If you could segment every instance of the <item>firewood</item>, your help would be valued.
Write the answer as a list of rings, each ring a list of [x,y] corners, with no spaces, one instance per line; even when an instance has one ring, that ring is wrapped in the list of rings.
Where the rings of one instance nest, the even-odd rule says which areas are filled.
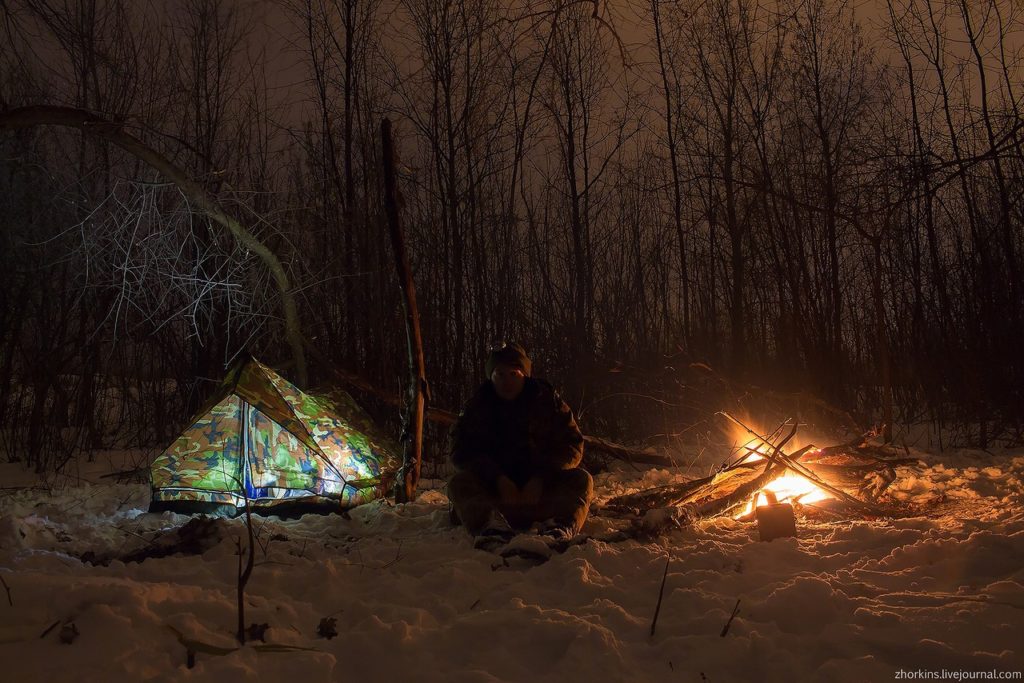
[[[806,467],[819,476],[843,488],[858,489],[862,488],[870,475],[879,474],[888,479],[891,484],[895,479],[895,467],[915,464],[919,461],[901,459],[890,463],[880,462],[869,465],[838,465],[814,463],[805,463]]]
[[[642,511],[662,507],[666,507],[677,504],[691,493],[712,482],[715,476],[710,476],[694,480],[657,487],[619,496],[607,501],[601,509],[605,510],[626,511],[638,514]]]
[[[752,480],[738,487],[729,494],[713,498],[702,503],[695,505],[693,512],[695,517],[701,519],[713,517],[725,514],[734,508],[747,502],[759,490],[785,472],[787,468],[783,463],[774,465],[769,471],[757,476]]]
[[[691,498],[694,504],[693,516],[700,518],[706,518],[724,514],[751,499],[756,492],[785,472],[786,467],[781,461],[759,475],[756,473],[760,468],[760,462],[748,463],[722,474],[730,474],[732,479],[726,480],[726,485],[715,485],[703,496],[695,496]],[[812,447],[806,446],[788,457],[799,459]]]
[[[779,454],[782,464],[795,473],[807,479],[820,488],[830,493],[837,498],[860,508],[864,511],[879,515],[880,512],[876,506],[861,500],[829,484],[819,477],[806,466],[780,452]]]
[[[868,512],[877,513],[877,508],[848,494],[843,491],[832,486],[823,480],[801,463],[787,455],[766,439],[755,432],[736,418],[724,412],[722,414],[731,421],[745,429],[748,433],[765,442],[774,449],[773,453],[785,467],[841,500],[863,509]]]
[[[674,506],[689,506],[696,517],[705,518],[723,514],[749,500],[757,491],[788,470],[808,479],[800,470],[790,466],[780,456],[774,468],[757,475],[763,466],[760,461],[734,463],[729,469],[708,477],[642,490],[610,499],[600,508],[602,513],[621,513],[638,516],[649,510]],[[825,490],[841,490],[837,497],[853,509],[873,515],[883,514],[879,506],[867,503],[846,493],[843,488],[864,493],[870,474],[882,474],[884,487],[873,492],[871,497],[876,499],[895,478],[893,467],[918,463],[915,458],[901,458],[889,460],[870,459],[867,463],[844,465],[804,462],[805,458],[815,458],[819,452],[809,445],[790,455],[782,454],[786,459],[797,462],[813,476],[812,482]]]
[[[602,438],[584,434],[584,440],[586,448],[599,451],[621,460],[635,463],[655,465],[665,467],[674,467],[676,463],[670,457],[647,451],[643,451],[629,448]]]
[[[834,454],[846,453],[863,448],[868,444],[868,441],[876,435],[873,431],[869,431],[846,443],[838,444],[820,449],[816,455],[820,457],[827,457]]]

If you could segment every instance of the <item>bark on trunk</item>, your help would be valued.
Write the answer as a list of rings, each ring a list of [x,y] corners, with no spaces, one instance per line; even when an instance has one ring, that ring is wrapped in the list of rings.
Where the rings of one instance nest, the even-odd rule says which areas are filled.
[[[409,373],[408,406],[404,422],[403,437],[405,448],[403,465],[396,483],[396,502],[402,503],[414,501],[419,478],[422,455],[422,435],[424,415],[428,398],[428,389],[416,297],[411,270],[407,256],[398,208],[394,152],[390,121],[385,118],[381,125],[385,202],[389,231],[397,270],[403,292],[403,307],[405,312],[408,349],[408,367]]]

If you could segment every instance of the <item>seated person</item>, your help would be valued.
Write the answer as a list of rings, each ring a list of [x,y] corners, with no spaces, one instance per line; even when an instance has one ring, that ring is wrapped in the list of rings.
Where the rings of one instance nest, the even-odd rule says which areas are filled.
[[[593,479],[587,471],[579,467],[583,453],[583,437],[568,406],[548,382],[531,377],[531,362],[522,346],[512,343],[491,351],[486,364],[487,378],[467,404],[453,429],[451,459],[457,471],[448,484],[448,493],[455,515],[471,534],[502,532],[510,529],[525,530],[540,522],[539,531],[560,540],[570,538],[578,533],[586,519],[593,494]]]

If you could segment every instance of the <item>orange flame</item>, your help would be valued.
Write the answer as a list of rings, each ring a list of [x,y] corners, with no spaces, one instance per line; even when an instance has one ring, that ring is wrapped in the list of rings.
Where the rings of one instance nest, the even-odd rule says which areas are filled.
[[[770,491],[774,493],[779,503],[812,503],[832,498],[833,496],[805,478],[790,472],[788,472],[763,487],[761,491]],[[755,451],[746,458],[746,462],[753,462],[766,459],[772,453],[771,446],[767,444],[760,438],[750,438],[749,434],[736,427],[734,433],[737,442],[744,444],[738,448],[738,452],[741,457],[749,451]],[[747,516],[753,512],[753,499],[747,503],[744,510],[735,517],[739,518]],[[758,502],[761,506],[768,502],[760,497]]]
[[[789,502],[812,503],[831,498],[830,494],[803,477],[791,473],[787,473],[774,480],[765,486],[761,491],[770,491],[774,493],[779,503]],[[737,515],[741,517],[750,514],[753,510],[753,501],[749,501],[744,511]],[[767,503],[760,497],[758,502],[762,505]]]

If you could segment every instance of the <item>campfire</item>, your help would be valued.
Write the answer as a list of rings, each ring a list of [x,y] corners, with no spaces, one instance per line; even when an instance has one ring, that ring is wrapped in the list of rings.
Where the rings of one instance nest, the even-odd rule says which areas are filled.
[[[774,480],[763,487],[760,491],[774,493],[774,499],[779,503],[785,503],[801,505],[808,505],[835,498],[831,494],[823,490],[813,483],[797,475],[787,474]],[[754,512],[754,500],[752,499],[736,518],[746,518]]]
[[[744,444],[733,451],[734,457],[709,476],[617,497],[607,502],[603,508],[610,513],[641,515],[653,509],[676,508],[675,519],[695,520],[723,516],[745,521],[758,520],[763,540],[782,535],[794,535],[783,531],[795,519],[794,511],[804,517],[826,513],[832,518],[865,518],[881,516],[892,511],[881,495],[896,478],[896,466],[918,463],[915,458],[901,457],[892,448],[870,444],[873,433],[864,434],[853,442],[822,448],[809,444],[794,448],[798,425],[795,419],[786,420],[773,432],[760,434],[729,413],[721,413],[738,431],[738,440]],[[770,519],[766,533],[765,519]]]
[[[832,494],[821,488],[808,478],[791,472],[787,472],[765,484],[751,499],[743,509],[734,516],[738,519],[752,519],[755,508],[755,501],[758,497],[758,493],[771,494],[760,497],[761,504],[766,505],[770,499],[779,504],[788,504],[807,505],[835,498]],[[768,455],[764,450],[771,448],[770,444],[758,438],[750,441],[738,450],[749,454],[745,461],[750,464],[766,460]],[[816,451],[810,451],[812,456]]]

